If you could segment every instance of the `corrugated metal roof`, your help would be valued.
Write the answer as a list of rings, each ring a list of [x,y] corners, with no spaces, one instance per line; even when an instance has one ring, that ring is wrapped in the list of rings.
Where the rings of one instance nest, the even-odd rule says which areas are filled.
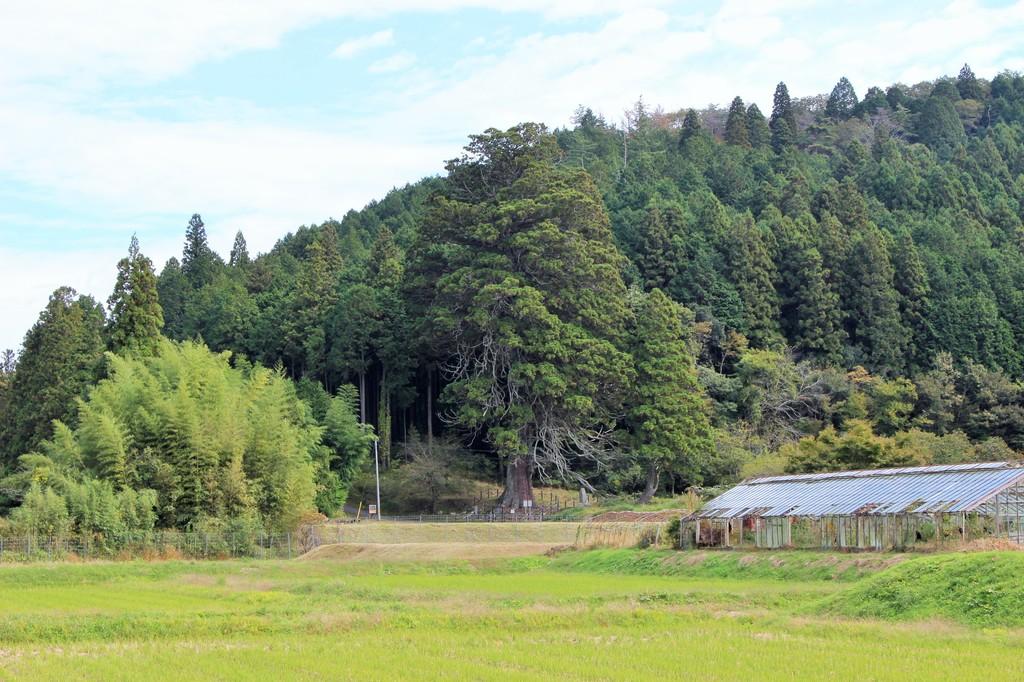
[[[765,477],[746,481],[707,503],[697,515],[704,518],[733,518],[741,516],[815,516],[872,514],[956,512],[973,510],[997,492],[1015,483],[1024,481],[1024,469],[1015,463],[996,462],[988,463],[916,467]]]

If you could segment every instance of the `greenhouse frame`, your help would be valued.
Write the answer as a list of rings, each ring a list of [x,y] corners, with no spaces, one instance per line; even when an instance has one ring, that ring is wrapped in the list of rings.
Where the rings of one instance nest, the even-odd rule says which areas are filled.
[[[708,502],[698,511],[681,520],[680,547],[748,547],[771,548],[790,547],[862,550],[907,549],[916,546],[942,548],[985,538],[1003,538],[1020,544],[1024,539],[1024,467],[1011,461],[773,476],[749,479]]]

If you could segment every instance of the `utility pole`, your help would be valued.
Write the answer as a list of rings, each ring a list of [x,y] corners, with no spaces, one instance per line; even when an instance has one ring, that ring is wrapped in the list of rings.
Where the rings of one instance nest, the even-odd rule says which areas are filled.
[[[378,441],[375,439],[373,444],[374,446],[375,471],[376,483],[376,496],[377,506],[376,508],[378,521],[381,521],[381,504],[380,489],[379,466],[379,460]]]

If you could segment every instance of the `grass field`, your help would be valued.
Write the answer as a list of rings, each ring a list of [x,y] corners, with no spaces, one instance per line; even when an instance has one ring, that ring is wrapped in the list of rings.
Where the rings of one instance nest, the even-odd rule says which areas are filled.
[[[222,679],[482,680],[495,679],[624,680],[689,678],[705,680],[873,680],[962,679],[1017,680],[1024,678],[1024,632],[1019,614],[1024,557],[1019,554],[968,554],[927,557],[858,556],[803,553],[758,554],[688,553],[607,550],[563,555],[430,563],[332,560],[13,565],[0,567],[0,677],[15,679]],[[959,614],[951,604],[973,600],[976,605]],[[980,580],[979,594],[968,587]]]

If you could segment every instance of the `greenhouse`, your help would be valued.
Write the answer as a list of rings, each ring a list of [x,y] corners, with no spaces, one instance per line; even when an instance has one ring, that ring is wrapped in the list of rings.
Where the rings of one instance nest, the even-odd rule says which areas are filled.
[[[1020,543],[1024,538],[1021,523],[1024,512],[1024,468],[1017,462],[980,463],[774,476],[749,479],[710,501],[698,511],[683,520],[680,535],[682,547],[792,547],[837,549],[905,549],[917,545],[947,547],[984,538],[1001,538]]]

